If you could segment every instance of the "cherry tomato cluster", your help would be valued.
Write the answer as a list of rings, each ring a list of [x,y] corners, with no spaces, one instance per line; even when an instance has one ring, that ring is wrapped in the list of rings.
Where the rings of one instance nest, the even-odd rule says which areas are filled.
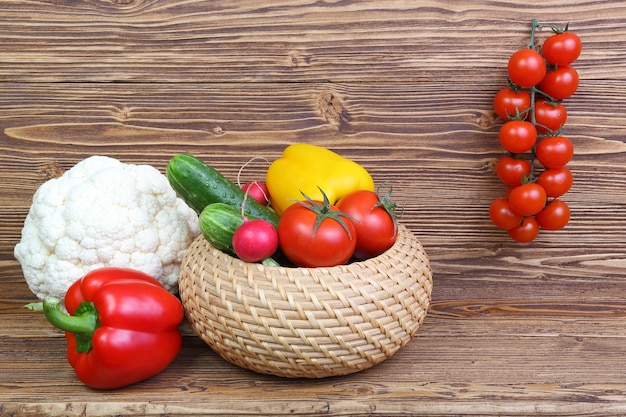
[[[542,45],[535,46],[535,33],[541,26],[533,19],[529,46],[513,53],[508,62],[509,85],[501,89],[494,97],[494,110],[504,122],[499,131],[499,141],[506,154],[499,159],[496,165],[496,175],[508,188],[504,196],[494,200],[490,207],[490,218],[496,226],[507,231],[514,241],[526,243],[535,239],[541,230],[559,230],[566,226],[570,218],[569,206],[560,198],[571,188],[573,180],[572,173],[566,166],[573,156],[573,145],[569,138],[563,136],[562,130],[567,118],[567,111],[562,102],[574,94],[578,87],[579,79],[578,73],[571,65],[579,57],[582,47],[581,38],[566,28],[552,28],[553,34],[545,39]]]

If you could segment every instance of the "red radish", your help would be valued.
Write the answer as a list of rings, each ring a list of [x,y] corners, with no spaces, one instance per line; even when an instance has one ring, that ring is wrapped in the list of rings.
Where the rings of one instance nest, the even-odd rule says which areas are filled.
[[[278,235],[274,226],[270,223],[264,220],[259,219],[245,220],[242,225],[238,227],[233,236],[232,241],[235,252],[240,259],[246,262],[258,262],[271,256],[278,249]]]
[[[258,181],[252,181],[242,185],[241,189],[246,192],[253,198],[261,204],[266,205],[269,203],[269,192],[267,187],[265,183]]]

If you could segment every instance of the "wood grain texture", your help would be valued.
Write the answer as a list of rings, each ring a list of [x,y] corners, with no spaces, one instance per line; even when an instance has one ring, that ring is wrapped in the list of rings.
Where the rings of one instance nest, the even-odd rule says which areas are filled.
[[[487,415],[626,416],[626,152],[625,4],[619,1],[489,2],[280,0],[271,2],[171,0],[85,1],[0,1],[0,415],[103,415],[261,415],[402,416]],[[315,380],[284,380],[242,370],[220,359],[184,324],[184,347],[175,362],[158,377],[112,392],[94,392],[78,382],[65,358],[65,340],[44,318],[21,307],[34,299],[12,254],[34,192],[42,184],[93,153],[113,156],[125,162],[151,164],[163,171],[173,153],[190,152],[201,157],[232,178],[252,155],[275,159],[287,144],[304,141],[327,146],[363,164],[378,182],[394,180],[394,194],[405,209],[401,219],[419,238],[430,256],[434,274],[433,303],[417,337],[390,359],[369,370],[344,377]],[[576,182],[565,198],[572,209],[572,220],[565,230],[543,234],[531,245],[518,245],[489,223],[487,212],[490,201],[505,191],[494,175],[494,162],[502,154],[496,139],[500,122],[490,108],[494,93],[506,83],[505,62],[514,49],[525,45],[532,16],[546,23],[569,24],[583,39],[585,51],[576,65],[582,78],[578,92],[567,102],[568,118],[565,132],[575,142],[576,154],[570,165]],[[262,167],[252,166],[248,175],[262,175]]]
[[[527,2],[523,5],[515,2],[363,1],[336,1],[280,0],[269,4],[234,1],[170,1],[140,0],[114,1],[100,0],[88,1],[59,0],[51,2],[4,2],[0,30],[5,40],[0,46],[4,66],[0,70],[0,81],[44,81],[225,82],[236,80],[250,82],[368,81],[391,80],[445,81],[463,79],[484,82],[486,72],[492,73],[503,64],[513,48],[525,45],[531,18],[537,17],[548,23],[572,22],[586,42],[586,59],[580,68],[586,79],[604,79],[607,72],[618,72],[623,54],[620,43],[625,6],[617,1],[559,2]],[[623,81],[625,74],[612,74]]]

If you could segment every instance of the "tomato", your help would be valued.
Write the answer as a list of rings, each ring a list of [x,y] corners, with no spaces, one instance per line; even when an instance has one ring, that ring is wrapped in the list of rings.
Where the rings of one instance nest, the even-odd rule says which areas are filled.
[[[565,165],[572,159],[574,151],[572,142],[566,137],[558,136],[541,139],[536,146],[535,153],[538,161],[547,168],[557,168]]]
[[[505,198],[497,198],[491,203],[489,212],[492,222],[499,228],[506,230],[519,226],[523,218],[512,211],[509,201]]]
[[[508,71],[509,79],[516,85],[523,88],[529,88],[539,84],[546,74],[546,65],[542,56],[537,51],[527,48],[516,51],[509,59],[508,64]]]
[[[281,216],[278,225],[279,246],[286,257],[296,265],[304,267],[313,267],[332,266],[346,263],[353,254],[356,244],[356,231],[352,222],[334,206],[326,202],[309,201],[297,202],[288,207]]]
[[[546,203],[547,198],[547,194],[543,187],[537,183],[526,183],[512,189],[509,195],[509,202],[514,213],[523,216],[531,216],[537,213],[543,209]]]
[[[558,197],[566,193],[571,187],[573,183],[573,177],[571,172],[567,167],[563,166],[558,168],[549,168],[537,176],[537,184],[541,185],[545,190],[548,197]]]
[[[352,217],[356,233],[356,246],[354,252],[353,257],[357,259],[366,259],[381,254],[392,246],[396,240],[397,236],[397,226],[393,210],[394,204],[390,204],[387,199],[381,200],[375,191],[364,190],[360,190],[351,193],[339,200],[336,205],[338,210]]]
[[[545,208],[535,215],[535,217],[541,229],[552,230],[559,230],[566,226],[570,218],[570,210],[568,205],[560,199],[555,199],[548,204]]]
[[[506,151],[513,153],[523,153],[529,151],[534,145],[537,139],[537,131],[534,125],[530,122],[522,120],[510,120],[502,125],[499,132],[499,139],[502,146]]]
[[[559,67],[547,73],[537,88],[555,100],[563,100],[568,98],[574,94],[578,87],[579,81],[579,76],[577,71],[569,66]]]
[[[539,226],[537,221],[532,217],[527,217],[522,220],[521,225],[508,230],[509,236],[516,241],[522,243],[527,243],[533,240],[538,236],[539,230]]]
[[[494,103],[493,101],[494,110],[502,120],[508,120],[514,118],[518,114],[524,115],[531,106],[531,94],[526,90],[515,91],[508,87],[505,87],[498,91],[494,97]]]
[[[548,37],[544,42],[542,48],[542,53],[544,57],[550,64],[558,66],[567,66],[577,60],[580,55],[582,48],[582,43],[578,35],[566,31]]]
[[[499,159],[496,165],[496,173],[499,179],[504,183],[511,186],[517,186],[522,184],[522,178],[530,176],[531,166],[530,161],[525,159],[520,159],[505,155]]]
[[[565,106],[561,103],[554,103],[543,100],[537,100],[535,103],[535,119],[537,131],[541,133],[554,132],[560,130],[565,123],[567,118],[567,112]]]

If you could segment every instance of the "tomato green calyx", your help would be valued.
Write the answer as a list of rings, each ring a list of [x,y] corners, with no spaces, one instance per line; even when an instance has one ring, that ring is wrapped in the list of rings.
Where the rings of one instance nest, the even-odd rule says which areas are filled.
[[[333,210],[329,199],[325,192],[318,186],[323,198],[323,202],[315,201],[303,192],[301,192],[306,201],[296,201],[316,214],[316,218],[313,230],[313,236],[322,222],[326,219],[330,219],[339,223],[347,233],[350,239],[353,238],[348,226],[342,218],[343,217],[350,219],[350,220],[358,222],[354,217],[346,213],[337,210]]]
[[[75,335],[77,343],[76,350],[80,352],[88,353],[92,348],[92,337],[95,330],[99,327],[98,314],[93,302],[82,302],[73,315],[69,315],[61,310],[59,299],[48,297],[43,300],[43,312],[50,323],[63,331],[72,333]]]
[[[535,175],[533,168],[531,164],[531,173],[527,175],[528,174],[522,174],[521,181],[522,186],[524,184],[535,183],[537,179],[537,178]]]
[[[528,115],[531,110],[531,107],[528,108],[521,112],[520,112],[519,108],[515,108],[515,114],[513,115],[509,115],[509,119],[507,120],[511,121],[515,120],[520,121],[526,120]],[[531,105],[532,107],[532,102]]]
[[[394,188],[390,185],[389,189],[385,195],[381,195],[379,189],[375,190],[378,197],[379,201],[373,205],[372,209],[378,207],[382,207],[389,214],[393,221],[394,231],[394,236],[397,234],[398,226],[397,218],[402,215],[404,211],[404,207],[401,207],[401,211],[399,215],[396,213],[397,203],[391,200],[391,195]]]
[[[563,27],[551,26],[552,31],[556,34],[561,34],[569,31],[569,22]]]

